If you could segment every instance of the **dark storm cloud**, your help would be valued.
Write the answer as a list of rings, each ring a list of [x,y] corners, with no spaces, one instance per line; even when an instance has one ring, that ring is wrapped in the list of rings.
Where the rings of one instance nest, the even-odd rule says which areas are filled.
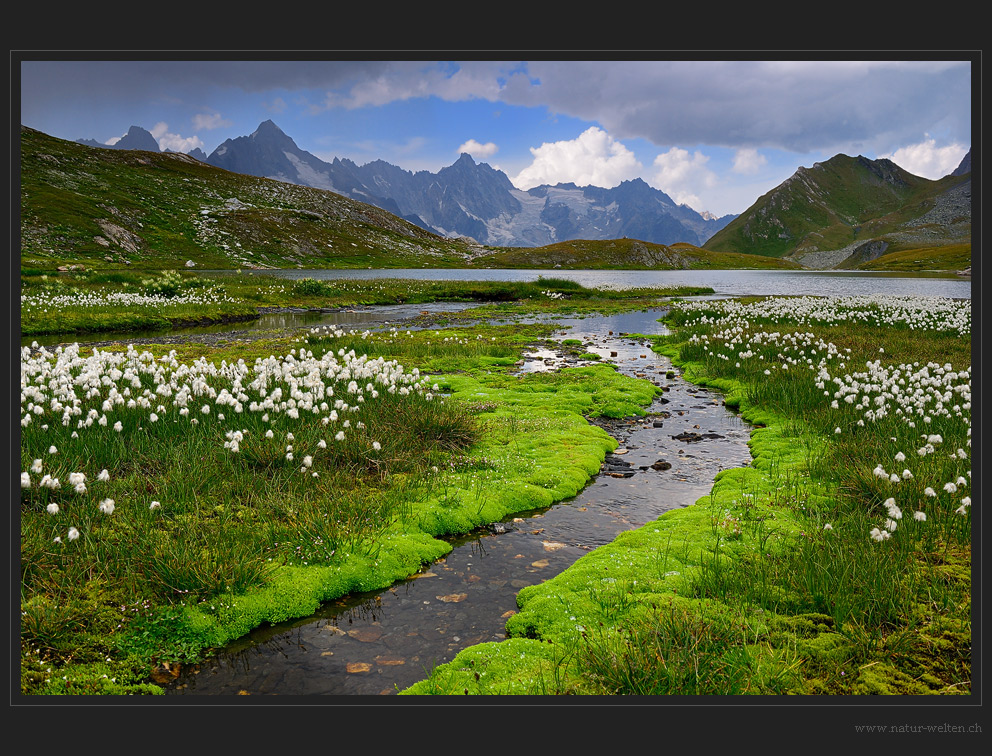
[[[377,76],[389,68],[389,64],[381,61],[292,61],[233,60],[215,61],[191,60],[90,60],[68,61],[64,60],[28,61],[22,63],[22,94],[28,95],[24,105],[39,104],[82,95],[99,100],[104,98],[117,100],[142,97],[158,92],[194,97],[216,88],[235,88],[246,92],[259,93],[274,89],[332,89]]]
[[[942,127],[950,138],[970,144],[971,82],[968,63],[817,61],[702,61],[580,62],[529,62],[528,76],[540,84],[517,80],[505,87],[503,100],[523,104],[544,104],[553,111],[596,121],[617,138],[643,137],[657,144],[707,144],[734,147],[777,147],[800,152],[860,144],[881,152],[921,138],[924,133]]]
[[[971,88],[970,61],[863,62],[839,60],[813,61],[617,61],[587,60],[508,62],[478,60],[467,62],[280,60],[83,61],[75,63],[31,62],[23,68],[24,118],[54,102],[89,102],[94,108],[113,99],[174,98],[207,103],[210,94],[224,88],[259,94],[273,89],[318,91],[322,108],[373,106],[404,99],[432,96],[454,101],[475,98],[512,104],[548,107],[551,112],[596,122],[617,139],[642,137],[660,146],[705,144],[739,148],[778,148],[799,152],[874,151],[878,154],[921,141],[925,134],[939,133],[944,140],[971,144]]]

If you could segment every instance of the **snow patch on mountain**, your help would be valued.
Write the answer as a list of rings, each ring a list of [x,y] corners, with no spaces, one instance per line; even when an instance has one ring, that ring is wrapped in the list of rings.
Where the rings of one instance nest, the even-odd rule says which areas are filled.
[[[289,162],[293,165],[297,172],[297,180],[293,182],[311,187],[334,191],[335,188],[327,173],[316,170],[290,151],[284,151],[283,153]]]

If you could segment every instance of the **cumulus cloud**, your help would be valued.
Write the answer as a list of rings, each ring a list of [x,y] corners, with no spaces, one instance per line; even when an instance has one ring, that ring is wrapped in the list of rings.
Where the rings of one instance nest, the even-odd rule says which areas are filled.
[[[195,148],[203,148],[204,144],[198,136],[184,137],[168,131],[168,125],[164,122],[158,122],[150,131],[162,150],[170,150],[174,152],[178,152],[187,153]]]
[[[467,153],[477,160],[490,157],[498,151],[498,146],[492,142],[482,144],[473,139],[469,139],[460,146],[457,151],[458,154]]]
[[[718,181],[716,174],[707,167],[709,158],[697,150],[691,154],[686,149],[672,148],[668,152],[658,155],[654,161],[655,174],[651,183],[670,196],[677,202],[688,205],[698,211],[703,209],[699,193],[716,186]]]
[[[767,159],[754,148],[743,148],[736,151],[734,155],[732,169],[735,173],[744,174],[754,174],[758,172],[760,168],[767,164]]]
[[[956,169],[969,149],[961,144],[954,144],[943,147],[937,147],[935,139],[927,135],[924,141],[897,149],[893,153],[879,156],[889,159],[910,173],[922,177],[934,180],[944,177]]]
[[[226,128],[233,125],[232,121],[225,119],[218,113],[200,113],[193,116],[192,121],[195,129],[211,130],[217,128]]]
[[[641,173],[642,166],[631,151],[600,128],[590,127],[575,139],[542,144],[539,148],[530,148],[534,161],[511,180],[516,187],[525,190],[541,184],[574,183],[580,186],[592,185],[605,188],[615,187],[623,181],[635,178]]]

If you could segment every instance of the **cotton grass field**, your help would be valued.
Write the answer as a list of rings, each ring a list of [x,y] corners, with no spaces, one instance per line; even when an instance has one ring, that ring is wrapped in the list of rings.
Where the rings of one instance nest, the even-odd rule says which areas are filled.
[[[614,441],[583,419],[583,412],[636,413],[654,392],[606,367],[541,381],[542,393],[479,382],[511,367],[527,344],[552,332],[550,325],[439,331],[356,333],[318,328],[297,339],[264,339],[236,348],[245,358],[191,356],[196,349],[25,347],[21,353],[21,691],[33,694],[156,694],[171,671],[259,625],[312,614],[323,600],[388,586],[451,550],[435,536],[468,531],[514,512],[546,505],[579,492]],[[555,399],[555,383],[582,386]]]
[[[560,575],[519,592],[520,612],[507,621],[512,640],[468,649],[406,692],[419,694],[508,693],[639,695],[899,695],[955,695],[971,691],[972,394],[970,301],[879,296],[855,298],[778,298],[675,303],[665,320],[675,332],[655,339],[655,349],[670,356],[688,380],[720,389],[756,428],[751,435],[752,466],[718,474],[710,495],[689,508],[672,511],[582,558]]]
[[[21,690],[28,694],[158,694],[174,669],[264,623],[309,615],[325,600],[390,585],[448,551],[436,536],[469,530],[509,514],[565,500],[586,486],[616,442],[584,418],[641,415],[657,389],[603,364],[517,378],[508,372],[524,348],[550,336],[553,326],[480,326],[359,333],[317,328],[296,339],[261,341],[205,356],[185,347],[21,349]],[[673,302],[666,319],[673,335],[649,337],[691,381],[717,387],[751,424],[753,466],[721,472],[709,496],[592,551],[554,579],[521,590],[506,642],[470,647],[406,692],[421,694],[965,694],[971,690],[971,302],[903,297],[835,298],[803,297]],[[569,313],[571,293],[544,285],[526,307]]]

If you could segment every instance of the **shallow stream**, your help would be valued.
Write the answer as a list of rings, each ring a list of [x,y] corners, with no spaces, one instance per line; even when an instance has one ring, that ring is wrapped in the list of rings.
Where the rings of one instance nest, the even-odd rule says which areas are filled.
[[[377,592],[347,596],[327,604],[311,617],[257,629],[197,667],[184,668],[165,690],[173,696],[275,695],[281,696],[390,695],[428,676],[432,667],[449,661],[461,650],[477,643],[503,640],[506,618],[516,610],[516,591],[557,575],[590,550],[612,541],[622,531],[637,528],[671,509],[688,506],[707,494],[718,471],[749,464],[748,427],[723,405],[721,395],[691,385],[677,375],[665,377],[673,369],[668,359],[653,353],[647,343],[624,334],[663,334],[657,310],[604,317],[556,319],[563,327],[555,338],[576,338],[629,375],[650,380],[666,390],[649,408],[647,417],[603,425],[621,446],[605,460],[601,471],[578,496],[546,509],[518,515],[470,534],[450,539],[454,550],[413,577]],[[550,370],[569,365],[557,350],[530,354],[520,371]]]

